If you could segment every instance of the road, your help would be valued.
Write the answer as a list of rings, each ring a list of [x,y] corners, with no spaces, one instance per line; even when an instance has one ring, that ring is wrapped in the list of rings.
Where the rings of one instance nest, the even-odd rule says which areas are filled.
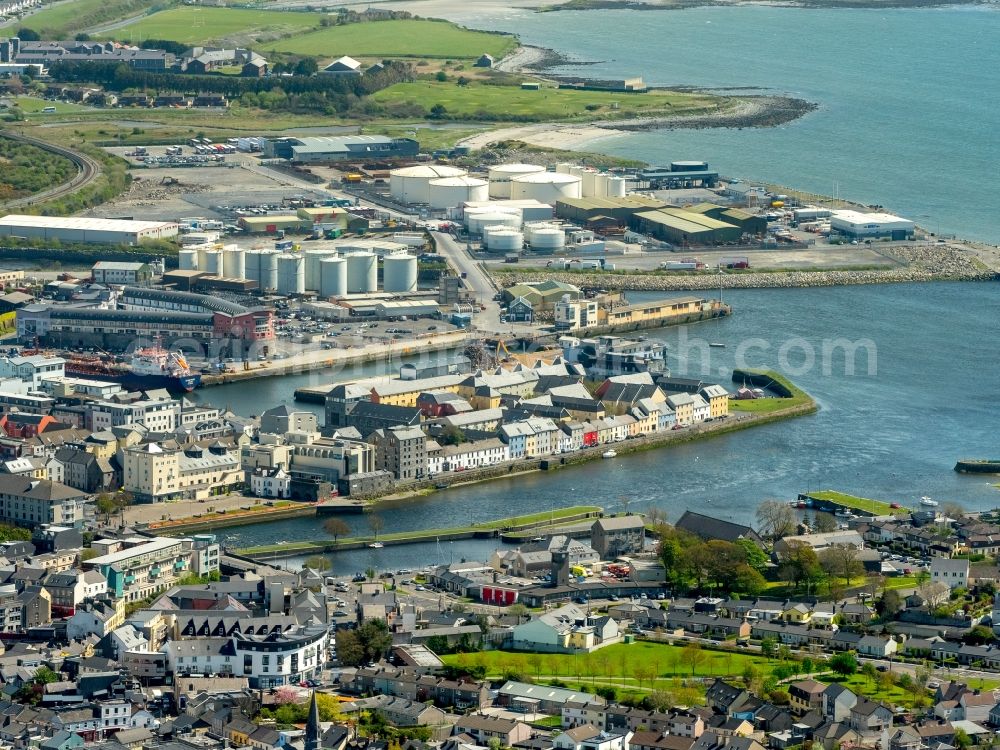
[[[14,133],[9,131],[4,132],[4,136],[60,155],[72,161],[78,167],[78,172],[74,177],[66,182],[35,194],[7,201],[0,208],[9,209],[24,205],[34,205],[38,203],[72,193],[84,187],[96,179],[101,173],[100,164],[90,156],[35,138]]]

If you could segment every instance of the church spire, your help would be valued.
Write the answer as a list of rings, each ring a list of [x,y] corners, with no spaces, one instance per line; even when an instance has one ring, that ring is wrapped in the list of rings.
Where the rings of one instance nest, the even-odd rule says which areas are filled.
[[[305,733],[305,737],[304,750],[321,750],[321,733],[320,718],[316,690],[312,692],[311,700]]]

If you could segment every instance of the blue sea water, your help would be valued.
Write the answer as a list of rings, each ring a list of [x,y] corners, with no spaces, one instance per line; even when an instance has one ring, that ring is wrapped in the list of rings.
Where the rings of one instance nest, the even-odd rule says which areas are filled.
[[[959,457],[993,457],[998,454],[996,426],[1000,421],[1000,381],[996,369],[995,343],[1000,337],[1000,283],[986,282],[728,291],[726,297],[736,311],[732,317],[691,326],[648,332],[669,344],[669,364],[674,374],[732,384],[729,376],[735,364],[780,368],[814,396],[822,408],[814,415],[696,442],[553,471],[457,488],[400,504],[379,506],[387,531],[446,527],[579,504],[598,504],[610,510],[659,508],[675,521],[687,508],[742,522],[752,522],[757,505],[766,498],[794,499],[798,492],[827,488],[913,505],[922,494],[977,510],[1000,506],[997,478],[954,473],[953,466]],[[339,572],[375,567],[409,567],[487,554],[493,543],[471,541],[366,550],[336,555]],[[220,537],[233,547],[325,536],[312,518],[220,530]],[[256,403],[281,400],[281,380],[262,381]],[[838,341],[858,344],[852,368],[842,349],[827,345]],[[364,518],[345,517],[360,534],[366,531]],[[236,391],[225,390],[239,409]],[[726,348],[709,348],[708,342],[726,343]],[[205,390],[206,397],[232,387]]]
[[[516,33],[526,43],[551,48],[590,64],[564,67],[557,70],[600,79],[641,75],[650,85],[685,85],[723,89],[746,87],[803,98],[819,105],[819,109],[796,121],[775,128],[650,131],[595,141],[591,149],[657,163],[686,159],[703,159],[724,174],[763,180],[888,207],[932,230],[1000,244],[1000,75],[1000,10],[990,5],[919,9],[809,9],[762,6],[711,7],[674,11],[604,10],[539,13],[519,8],[496,14],[476,12],[472,3],[448,16],[471,27]]]

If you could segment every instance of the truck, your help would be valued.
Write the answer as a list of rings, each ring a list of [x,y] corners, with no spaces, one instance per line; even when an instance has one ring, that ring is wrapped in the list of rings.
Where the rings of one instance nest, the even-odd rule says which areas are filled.
[[[750,269],[749,257],[740,257],[738,258],[734,258],[726,259],[721,262],[722,266],[728,269]]]
[[[342,180],[346,183],[350,183],[354,184],[362,182],[362,175],[358,173],[348,173],[344,174]]]

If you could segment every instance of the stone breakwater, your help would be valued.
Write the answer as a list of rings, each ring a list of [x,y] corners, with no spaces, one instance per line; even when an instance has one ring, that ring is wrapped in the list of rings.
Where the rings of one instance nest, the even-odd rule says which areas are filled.
[[[540,270],[538,276],[583,287],[593,287],[616,290],[651,291],[710,290],[723,288],[781,288],[941,281],[946,280],[993,280],[999,275],[966,253],[952,246],[895,247],[883,253],[903,264],[892,268],[869,270],[841,270],[750,272],[731,272],[720,275],[714,272],[692,275],[635,272],[609,273],[555,272]],[[525,280],[529,274],[498,271],[492,274],[496,282],[505,287]]]

